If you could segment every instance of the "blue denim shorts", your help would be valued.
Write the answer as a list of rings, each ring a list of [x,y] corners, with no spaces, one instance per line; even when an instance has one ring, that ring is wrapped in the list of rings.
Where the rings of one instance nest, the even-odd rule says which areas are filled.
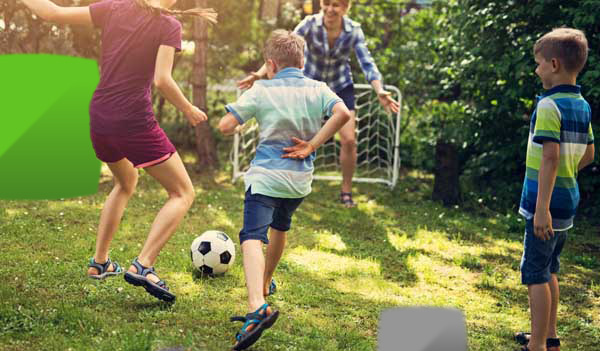
[[[553,237],[545,241],[538,238],[534,235],[533,223],[533,219],[526,221],[526,228],[524,238],[524,250],[520,267],[522,284],[528,285],[535,284],[541,284],[549,282],[551,278],[551,274],[555,274],[559,272],[560,264],[559,256],[564,246],[567,236],[567,231],[555,231]]]
[[[342,99],[348,110],[354,110],[355,108],[355,94],[353,84],[351,84],[340,90],[335,92],[338,96],[338,97]]]
[[[292,216],[295,211],[302,202],[304,198],[280,198],[272,197],[256,193],[257,194],[251,194],[251,187],[246,191],[244,205],[244,222],[243,227],[239,234],[240,244],[247,240],[260,240],[267,245],[269,241],[267,234],[269,226],[277,230],[285,232],[291,228]]]

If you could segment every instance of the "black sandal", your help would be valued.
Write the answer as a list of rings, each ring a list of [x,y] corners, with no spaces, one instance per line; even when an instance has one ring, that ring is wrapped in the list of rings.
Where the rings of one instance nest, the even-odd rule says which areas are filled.
[[[137,274],[129,271],[125,272],[124,279],[129,283],[136,286],[143,286],[148,293],[161,300],[168,302],[173,302],[176,297],[169,289],[164,281],[160,280],[156,283],[150,281],[147,277],[148,274],[153,274],[157,276],[154,267],[146,267],[140,264],[136,257],[132,262],[132,264],[136,269]]]
[[[92,274],[88,275],[89,278],[101,280],[105,279],[106,277],[118,275],[123,273],[122,269],[117,262],[112,262],[109,258],[105,263],[101,264],[95,261],[94,257],[91,257],[88,266],[90,268],[94,268],[98,270],[98,274]],[[107,271],[112,264],[113,268],[113,271]]]
[[[267,314],[267,310],[270,306],[268,304],[264,304],[254,312],[246,314],[246,316],[235,316],[230,318],[231,321],[239,321],[244,323],[240,331],[236,335],[236,343],[233,347],[233,350],[243,350],[251,346],[259,339],[263,332],[265,330],[269,328],[274,324],[278,317],[279,311],[273,311],[269,314]],[[248,331],[248,328],[254,324],[254,328]]]
[[[522,345],[527,345],[530,339],[531,335],[530,333],[524,332],[517,332],[519,333],[515,333],[514,338],[516,342]],[[556,350],[550,350],[550,348],[553,348],[560,347],[560,339],[558,338],[547,338],[546,341],[546,348],[550,351],[558,351]]]
[[[343,204],[348,208],[354,207],[357,205],[356,204],[353,200],[352,196],[352,192],[341,192],[340,195],[340,203]]]

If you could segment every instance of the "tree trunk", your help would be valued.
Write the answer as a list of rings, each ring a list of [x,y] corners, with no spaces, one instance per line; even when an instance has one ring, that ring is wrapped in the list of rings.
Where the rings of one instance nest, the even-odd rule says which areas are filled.
[[[207,21],[195,18],[194,23],[194,35],[195,47],[193,71],[192,81],[193,87],[193,104],[197,106],[204,111],[207,112],[207,78],[206,65],[207,42],[208,38],[207,29]],[[209,122],[205,122],[195,127],[196,149],[198,157],[198,161],[197,165],[200,172],[212,169],[217,168],[218,162],[215,139],[212,132]],[[207,7],[207,0],[195,0],[196,7]]]
[[[435,155],[434,187],[432,197],[435,200],[441,200],[445,206],[453,205],[458,203],[460,195],[459,182],[459,165],[458,154],[456,148],[453,144],[438,141],[436,146]]]

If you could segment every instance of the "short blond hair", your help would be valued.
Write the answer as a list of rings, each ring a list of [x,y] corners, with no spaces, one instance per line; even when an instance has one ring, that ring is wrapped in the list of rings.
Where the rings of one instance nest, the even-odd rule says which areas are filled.
[[[272,31],[265,45],[264,52],[264,56],[265,60],[270,59],[276,62],[281,68],[290,67],[302,68],[303,64],[305,40],[302,37],[292,32],[281,29]]]
[[[534,46],[534,55],[540,54],[544,59],[548,61],[555,57],[562,64],[567,72],[574,73],[579,73],[583,68],[587,60],[588,54],[588,42],[585,35],[581,30],[563,27],[554,29],[537,40]]]

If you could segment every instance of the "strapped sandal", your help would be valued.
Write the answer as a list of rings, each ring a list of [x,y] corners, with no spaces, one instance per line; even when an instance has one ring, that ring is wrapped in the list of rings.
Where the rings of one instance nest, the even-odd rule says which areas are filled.
[[[123,273],[122,269],[117,262],[112,262],[109,257],[105,263],[101,264],[95,261],[94,257],[91,257],[88,266],[90,268],[94,268],[98,270],[98,274],[87,275],[90,278],[95,279],[102,280],[109,276],[114,276]],[[107,271],[112,264],[113,268],[113,271]]]
[[[276,283],[274,279],[272,279],[270,284],[269,287],[267,296],[270,296],[276,293],[277,287]]]
[[[233,347],[233,350],[243,350],[254,344],[261,336],[264,330],[268,329],[274,324],[278,317],[280,311],[273,311],[269,314],[267,309],[271,309],[268,304],[264,304],[254,312],[246,314],[246,316],[235,316],[230,318],[231,321],[239,321],[244,323],[240,331],[236,335],[236,343]]]
[[[150,281],[147,277],[148,274],[153,274],[157,276],[154,267],[146,267],[140,264],[136,257],[132,262],[132,264],[136,269],[137,274],[129,271],[125,272],[124,279],[129,283],[136,286],[143,286],[149,294],[159,299],[167,302],[171,302],[175,300],[176,296],[169,291],[165,281],[161,280],[156,283]]]
[[[560,339],[558,338],[547,338],[546,341],[546,345],[547,351],[560,351]],[[519,333],[515,333],[514,337],[516,342],[522,345],[527,345],[531,336],[531,334],[526,332],[517,332]]]
[[[340,203],[343,204],[348,208],[354,207],[357,205],[356,204],[353,200],[352,196],[352,192],[341,192],[340,195]]]

